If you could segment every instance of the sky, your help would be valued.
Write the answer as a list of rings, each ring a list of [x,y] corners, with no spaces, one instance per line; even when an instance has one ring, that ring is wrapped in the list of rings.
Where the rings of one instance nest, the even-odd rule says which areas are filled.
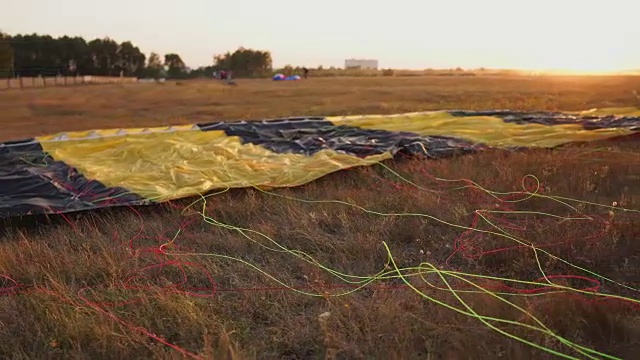
[[[114,0],[92,3],[85,0],[19,0],[0,7],[0,30],[9,34],[28,33],[81,36],[88,40],[109,37],[119,42],[130,40],[148,55],[152,51],[162,54],[176,51],[191,68],[210,65],[214,55],[232,51],[240,47],[271,51],[275,68],[286,64],[315,67],[319,65],[342,67],[346,58],[378,59],[380,67],[402,69],[447,68],[511,68],[536,70],[559,69],[582,71],[615,71],[640,68],[640,27],[636,24],[640,6],[639,0],[405,0],[383,1],[341,0],[301,1],[287,0],[218,2],[209,0],[160,1],[154,0]]]

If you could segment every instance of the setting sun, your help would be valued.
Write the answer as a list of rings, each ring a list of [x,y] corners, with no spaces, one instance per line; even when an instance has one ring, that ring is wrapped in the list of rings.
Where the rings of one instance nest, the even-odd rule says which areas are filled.
[[[269,50],[272,54],[274,66],[342,67],[346,58],[377,59],[380,67],[399,69],[502,68],[540,71],[548,69],[584,72],[610,72],[640,68],[640,28],[636,25],[640,6],[636,0],[613,0],[605,3],[573,0],[516,1],[512,0],[454,0],[450,1],[410,0],[397,1],[391,7],[338,0],[325,0],[314,6],[313,15],[320,23],[310,24],[308,15],[281,15],[282,9],[302,9],[300,4],[291,0],[274,0],[270,2],[256,2],[242,7],[242,18],[214,16],[218,6],[204,0],[188,0],[181,7],[153,7],[153,16],[138,16],[150,11],[146,1],[113,0],[110,6],[127,10],[96,18],[94,11],[79,0],[52,2],[41,0],[28,0],[15,7],[5,7],[0,14],[1,31],[11,34],[36,32],[54,36],[75,35],[90,39],[108,36],[113,39],[128,39],[141,48],[163,54],[176,52],[190,68],[211,65],[213,56],[241,46]],[[66,10],[50,16],[60,5]]]

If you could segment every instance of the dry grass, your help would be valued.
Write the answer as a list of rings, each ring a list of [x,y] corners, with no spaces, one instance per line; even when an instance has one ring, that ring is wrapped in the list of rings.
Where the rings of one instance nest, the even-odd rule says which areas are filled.
[[[151,333],[182,349],[209,358],[311,359],[418,358],[436,359],[483,358],[523,359],[551,357],[546,353],[500,335],[473,318],[457,314],[401,285],[397,279],[376,281],[366,288],[338,298],[327,295],[345,290],[345,283],[289,253],[271,251],[265,238],[208,223],[196,212],[181,213],[190,200],[150,208],[105,210],[70,217],[69,223],[60,218],[4,224],[0,249],[0,272],[27,286],[0,298],[0,336],[9,340],[0,344],[1,358],[182,358],[181,352],[150,338]],[[632,91],[640,86],[638,78],[386,78],[380,79],[317,79],[299,83],[241,82],[238,88],[223,88],[211,83],[88,87],[80,94],[77,89],[35,90],[0,94],[4,139],[66,130],[210,121],[216,118],[256,118],[266,116],[392,112],[449,108],[481,109],[496,108],[580,110],[593,107],[638,105]],[[548,194],[634,209],[640,208],[640,148],[635,139],[523,152],[493,151],[441,161],[403,160],[385,164],[430,192],[412,187],[378,166],[333,174],[303,187],[276,192],[304,199],[339,199],[381,212],[428,214],[452,224],[471,226],[477,209],[495,209],[499,201],[476,189],[431,178],[470,179],[494,191],[518,191],[526,174],[536,174]],[[205,208],[208,217],[265,234],[283,246],[305,252],[323,264],[342,273],[370,276],[384,268],[387,256],[382,242],[387,242],[398,266],[409,267],[427,261],[443,269],[529,280],[541,277],[531,249],[515,249],[475,256],[491,250],[511,247],[513,243],[491,234],[475,240],[473,247],[450,258],[456,239],[472,244],[461,229],[424,217],[370,215],[350,206],[332,203],[302,203],[251,190],[236,190],[210,198]],[[498,220],[500,226],[570,262],[635,287],[640,281],[640,215],[630,212],[609,213],[609,209],[582,204],[575,207],[596,220],[561,220],[536,214],[520,215]],[[640,350],[637,308],[621,301],[596,303],[583,296],[559,294],[512,298],[557,333],[576,343],[630,359]],[[501,318],[523,321],[522,315],[489,295],[461,295],[477,312]],[[576,213],[557,202],[534,199],[518,204],[516,208],[567,216]],[[180,265],[199,294],[214,281],[218,292],[212,297],[193,297],[171,291],[181,277]],[[509,326],[501,327],[537,343],[581,357],[549,337]],[[544,255],[539,261],[548,274],[587,275]],[[238,257],[294,288],[325,296],[308,296],[286,289],[248,265],[219,255]],[[451,294],[422,286],[422,290],[437,300],[456,305]],[[602,290],[637,298],[637,294],[607,283]],[[200,255],[161,255],[158,250],[165,242],[168,253],[188,252]],[[579,280],[559,280],[578,288],[586,285]],[[165,268],[148,268],[164,262]]]
[[[52,132],[128,126],[151,126],[213,121],[220,119],[247,119],[282,116],[313,115],[341,115],[371,113],[396,113],[422,110],[475,109],[583,110],[596,107],[640,106],[640,101],[633,91],[640,91],[640,76],[636,77],[481,77],[473,78],[432,76],[404,78],[320,78],[297,82],[273,82],[269,80],[238,80],[239,87],[231,87],[211,81],[170,82],[163,84],[94,85],[82,87],[62,87],[54,89],[30,89],[0,92],[0,123],[10,125],[0,133],[0,140],[47,134]]]

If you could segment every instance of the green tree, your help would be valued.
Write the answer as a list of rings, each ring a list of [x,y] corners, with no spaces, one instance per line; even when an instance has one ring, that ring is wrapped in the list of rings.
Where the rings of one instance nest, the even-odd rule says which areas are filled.
[[[103,39],[96,39],[89,42],[88,44],[93,62],[94,70],[92,75],[113,76],[119,75],[120,65],[121,61],[118,55],[119,44],[110,38],[105,38]]]
[[[248,49],[241,47],[232,53],[228,52],[222,55],[218,55],[214,57],[215,67],[218,70],[228,70],[232,71],[235,77],[261,77],[270,76],[272,72],[272,60],[270,52]]]
[[[59,49],[56,42],[51,36],[32,34],[30,35],[22,35],[12,36],[10,42],[14,57],[14,69],[17,75],[24,76],[36,76],[40,75],[49,76],[53,76],[59,74],[60,68]]]
[[[204,67],[200,67],[191,71],[190,70],[189,77],[194,78],[212,78],[213,76],[213,72],[216,70],[214,66],[208,66]]]
[[[92,71],[92,63],[91,54],[85,40],[80,37],[72,37],[64,36],[57,39],[53,39],[54,46],[57,52],[58,58],[56,62],[57,71],[59,74],[67,76],[91,73]]]
[[[10,42],[10,37],[4,33],[0,32],[0,78],[13,77],[13,51]]]
[[[191,76],[211,76],[214,70],[213,66],[192,70],[187,67],[178,54],[172,53],[165,55],[164,60],[156,53],[151,53],[148,59],[138,46],[129,41],[117,42],[111,38],[95,39],[88,41],[83,38],[65,36],[54,38],[48,35],[34,34],[19,34],[12,36],[0,33],[0,76],[6,76],[14,74],[25,77],[65,75],[92,75],[115,76],[120,75],[138,77],[143,76],[157,78],[167,75],[174,78],[185,78]],[[256,59],[245,56],[251,68],[258,68],[253,63]]]
[[[121,43],[117,51],[119,61],[118,65],[119,69],[123,71],[124,76],[133,76],[137,77],[142,76],[144,71],[146,56],[141,52],[139,48],[133,45],[129,40],[125,42]]]
[[[286,64],[281,70],[281,72],[288,76],[294,75],[294,70],[295,70],[293,66],[289,64]]]
[[[188,75],[188,71],[186,66],[179,55],[174,53],[170,53],[165,55],[164,60],[164,64],[167,69],[167,76],[170,78],[183,78]]]
[[[144,76],[148,78],[152,78],[157,79],[163,76],[165,76],[164,71],[164,66],[158,54],[154,52],[151,52],[147,61],[147,65],[144,71]]]

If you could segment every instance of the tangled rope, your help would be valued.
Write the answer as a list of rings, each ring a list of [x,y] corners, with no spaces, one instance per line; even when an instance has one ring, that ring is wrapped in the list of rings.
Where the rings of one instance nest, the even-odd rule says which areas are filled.
[[[606,234],[617,212],[640,214],[638,210],[606,205],[553,195],[548,195],[537,177],[529,174],[522,179],[522,190],[502,192],[490,190],[469,179],[445,179],[423,172],[421,180],[430,184],[419,184],[384,164],[378,163],[383,173],[376,176],[381,191],[391,189],[443,196],[454,191],[473,191],[493,199],[495,206],[489,209],[475,209],[470,226],[452,222],[432,215],[415,212],[391,212],[368,208],[352,201],[302,198],[264,189],[260,186],[253,186],[254,190],[266,197],[304,204],[327,204],[347,207],[361,213],[383,218],[416,218],[457,229],[461,234],[454,239],[450,255],[439,264],[437,259],[404,268],[397,263],[392,244],[382,241],[387,260],[374,275],[348,273],[320,261],[303,251],[286,247],[265,233],[221,221],[211,214],[210,200],[230,190],[226,189],[199,198],[180,210],[185,219],[172,235],[144,236],[144,217],[136,208],[130,207],[142,226],[132,238],[122,240],[114,233],[114,240],[124,245],[132,257],[149,257],[150,264],[142,266],[135,273],[126,275],[120,284],[89,286],[80,289],[75,298],[60,295],[48,288],[33,284],[23,284],[6,275],[0,275],[0,295],[13,295],[39,291],[55,296],[72,305],[88,307],[133,331],[143,334],[191,358],[198,359],[202,357],[118,316],[112,309],[141,302],[142,298],[119,301],[96,301],[91,295],[105,289],[116,287],[130,292],[151,293],[155,292],[174,293],[197,298],[211,298],[221,292],[238,291],[291,291],[304,296],[325,297],[347,296],[368,287],[391,290],[400,289],[410,290],[425,300],[454,312],[473,318],[499,334],[542,351],[567,359],[598,358],[617,359],[617,357],[583,346],[557,334],[532,313],[516,302],[517,298],[538,297],[551,294],[565,294],[594,302],[615,301],[636,307],[640,304],[637,294],[640,290],[633,286],[597,273],[552,253],[554,247],[576,239],[566,239],[539,244],[526,237],[531,223],[544,221],[566,224],[574,222],[595,224],[601,230],[591,232],[581,240],[596,239]],[[236,233],[265,251],[279,253],[317,268],[336,281],[320,291],[287,283],[248,260],[228,254],[199,252],[182,244],[181,239],[190,227],[201,223]],[[477,259],[509,251],[521,251],[536,259],[538,278],[527,280],[465,272],[450,264],[455,257]],[[238,262],[278,285],[259,288],[220,288],[206,268],[195,261],[199,258],[213,258]],[[470,294],[488,296],[518,311],[521,320],[504,319],[479,313],[463,296]],[[540,334],[559,342],[565,350],[556,350],[521,336],[501,326],[506,325]],[[544,201],[569,211],[570,215],[521,209],[517,206],[531,200]],[[541,258],[552,259],[566,266],[577,274],[548,274]],[[147,284],[154,277],[147,274],[159,270],[172,270],[178,279],[159,284]],[[486,248],[484,240],[488,235],[506,242],[506,246]],[[197,286],[188,285],[194,272],[206,280],[207,285]],[[603,290],[604,284],[609,288],[620,288],[635,296],[625,296]],[[607,212],[588,214],[579,210],[578,205],[592,207]],[[429,291],[449,294],[454,301],[448,302],[439,299]],[[76,232],[82,231],[67,216],[60,214]],[[584,286],[568,286],[560,282],[579,282]],[[390,285],[386,283],[396,280],[402,284]],[[144,241],[152,241],[154,245],[144,246]],[[527,215],[536,220],[526,220]]]

